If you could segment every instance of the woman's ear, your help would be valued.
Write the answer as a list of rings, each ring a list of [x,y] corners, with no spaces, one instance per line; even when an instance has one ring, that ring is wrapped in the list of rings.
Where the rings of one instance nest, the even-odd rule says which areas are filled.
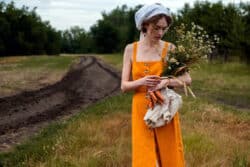
[[[149,24],[147,23],[143,23],[142,28],[142,32],[145,34],[147,31]]]

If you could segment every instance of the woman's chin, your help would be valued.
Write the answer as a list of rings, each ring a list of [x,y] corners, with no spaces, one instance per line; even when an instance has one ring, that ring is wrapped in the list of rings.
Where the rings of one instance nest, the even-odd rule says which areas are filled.
[[[151,40],[155,42],[159,42],[162,38],[158,37],[151,37]]]
[[[156,37],[155,36],[154,41],[158,41],[157,42],[161,40],[161,38],[160,37]]]

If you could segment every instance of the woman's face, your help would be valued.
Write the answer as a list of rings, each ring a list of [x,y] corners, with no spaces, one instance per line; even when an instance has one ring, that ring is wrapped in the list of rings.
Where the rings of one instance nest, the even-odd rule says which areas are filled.
[[[156,23],[149,23],[147,27],[146,28],[147,30],[146,35],[151,39],[155,41],[157,41],[161,39],[167,30],[168,25],[166,20],[165,17],[160,18]]]

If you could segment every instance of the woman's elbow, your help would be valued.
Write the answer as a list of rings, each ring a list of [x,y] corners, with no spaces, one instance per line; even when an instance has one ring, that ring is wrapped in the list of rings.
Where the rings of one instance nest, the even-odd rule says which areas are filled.
[[[125,93],[127,91],[124,85],[124,84],[121,83],[121,87],[120,88],[122,93]]]

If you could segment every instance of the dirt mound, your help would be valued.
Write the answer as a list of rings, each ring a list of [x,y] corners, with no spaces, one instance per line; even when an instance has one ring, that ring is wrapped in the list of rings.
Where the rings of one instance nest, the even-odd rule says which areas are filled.
[[[41,125],[58,118],[58,117],[71,114],[79,108],[83,108],[96,101],[119,92],[120,84],[120,73],[115,70],[94,57],[87,56],[81,58],[80,62],[72,67],[62,80],[54,84],[35,91],[26,92],[10,97],[0,98],[0,151],[6,150],[9,146],[18,142],[17,138],[24,135],[28,132],[36,131]]]

